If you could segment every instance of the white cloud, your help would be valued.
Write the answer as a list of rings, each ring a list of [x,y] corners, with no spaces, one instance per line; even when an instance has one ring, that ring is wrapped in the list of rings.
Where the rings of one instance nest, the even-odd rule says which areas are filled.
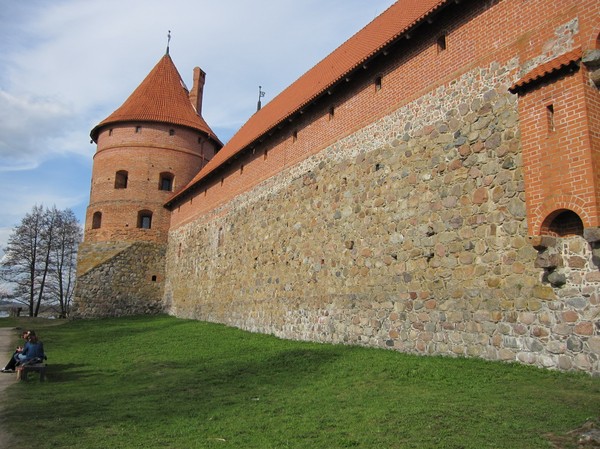
[[[0,171],[33,169],[38,166],[42,159],[49,158],[54,151],[48,144],[48,138],[58,138],[64,130],[64,125],[72,115],[68,109],[57,102],[42,98],[17,97],[5,91],[0,90],[0,114],[3,118],[0,122]],[[55,146],[56,152],[62,151],[60,146]]]

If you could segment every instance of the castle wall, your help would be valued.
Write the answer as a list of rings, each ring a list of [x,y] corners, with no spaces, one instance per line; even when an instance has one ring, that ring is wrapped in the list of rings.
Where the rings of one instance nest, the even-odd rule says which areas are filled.
[[[171,232],[167,259],[167,278],[165,294],[171,313],[178,316],[220,322],[258,332],[265,332],[288,338],[388,347],[408,352],[473,356],[503,360],[517,360],[542,366],[597,371],[600,340],[593,324],[600,312],[598,290],[600,281],[589,244],[579,236],[563,241],[568,270],[568,286],[558,290],[542,280],[543,269],[536,267],[537,250],[528,243],[516,100],[497,79],[507,68],[495,64],[466,73],[459,80],[417,100],[272,178],[207,216]],[[444,99],[440,118],[439,98]]]
[[[579,46],[579,19],[574,18],[575,2],[563,2],[564,10],[548,11],[540,1],[520,2],[508,0],[485,5],[472,1],[437,18],[434,29],[424,37],[396,45],[394,54],[373,61],[370,67],[288,124],[205,182],[173,210],[166,261],[165,306],[173,315],[217,322],[287,338],[366,345],[416,353],[472,356],[495,360],[514,360],[539,366],[595,372],[600,371],[600,334],[596,325],[600,307],[600,280],[593,247],[582,236],[555,240],[551,249],[529,238],[518,96],[508,93],[508,87],[534,66]],[[436,38],[445,29],[448,49],[437,49]]]

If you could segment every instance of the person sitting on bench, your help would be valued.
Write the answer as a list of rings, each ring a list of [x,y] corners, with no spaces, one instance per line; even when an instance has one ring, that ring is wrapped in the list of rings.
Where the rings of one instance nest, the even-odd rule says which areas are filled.
[[[34,331],[30,331],[27,341],[22,351],[15,356],[17,364],[18,365],[41,363],[44,361],[45,357],[44,350],[42,342],[38,340],[37,336]]]

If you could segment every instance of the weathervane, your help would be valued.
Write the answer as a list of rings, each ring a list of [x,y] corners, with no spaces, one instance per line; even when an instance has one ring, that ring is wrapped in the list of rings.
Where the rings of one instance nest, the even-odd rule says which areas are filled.
[[[166,54],[169,55],[169,48],[171,37],[171,32],[172,31],[168,30],[168,39],[167,43]]]
[[[261,108],[261,98],[265,96],[265,92],[263,91],[262,90],[262,86],[259,86],[259,94],[257,106],[257,113]]]

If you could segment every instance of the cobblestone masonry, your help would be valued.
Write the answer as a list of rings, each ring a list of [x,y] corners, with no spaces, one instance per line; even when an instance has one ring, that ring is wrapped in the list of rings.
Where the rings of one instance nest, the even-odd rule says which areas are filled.
[[[521,362],[551,368],[600,373],[599,298],[600,275],[592,246],[584,238],[557,239],[551,250],[528,238],[516,96],[508,94],[509,72],[517,67],[516,59],[503,66],[496,63],[469,72],[270,179],[211,214],[171,231],[167,256],[166,307],[176,316],[220,322],[252,331],[269,333],[286,338],[374,346],[421,354],[439,354]],[[552,252],[553,263],[544,263]]]
[[[129,243],[125,242],[109,242],[93,243],[85,242],[80,247],[78,257],[77,299],[74,303],[74,308],[71,313],[72,317],[101,317],[159,313],[164,311],[162,303],[164,280],[164,265],[166,245],[146,242]]]

